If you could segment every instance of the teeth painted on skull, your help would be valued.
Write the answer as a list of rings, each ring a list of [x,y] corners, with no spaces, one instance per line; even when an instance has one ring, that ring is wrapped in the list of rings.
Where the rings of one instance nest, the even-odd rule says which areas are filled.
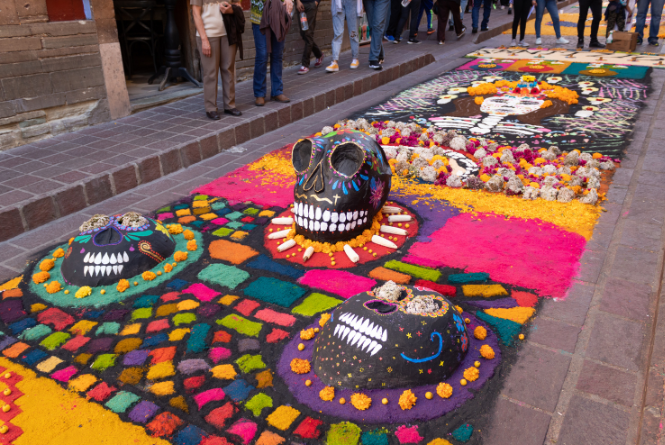
[[[361,132],[342,129],[322,137],[300,140],[294,146],[292,152],[292,163],[297,177],[294,192],[295,200],[293,210],[297,233],[313,241],[333,243],[352,239],[371,227],[374,217],[382,207],[386,200],[389,192],[392,173],[383,149],[372,137]]]

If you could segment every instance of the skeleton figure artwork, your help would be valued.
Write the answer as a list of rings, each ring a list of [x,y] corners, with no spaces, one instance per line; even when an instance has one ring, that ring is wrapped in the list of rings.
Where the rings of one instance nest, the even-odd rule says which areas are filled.
[[[131,277],[150,269],[174,253],[175,243],[168,231],[160,222],[142,216],[134,212],[129,212],[122,215],[109,216],[103,215],[95,215],[81,226],[79,235],[75,237],[66,252],[61,268],[62,276],[67,283],[79,286],[96,286],[116,283],[121,279]]]
[[[379,288],[350,298],[334,312],[333,317],[324,327],[316,342],[313,365],[317,376],[325,383],[341,381],[341,387],[370,389],[400,387],[438,383],[448,378],[465,358],[469,343],[464,321],[454,306],[446,298],[427,288],[397,285],[391,281]],[[419,373],[420,366],[433,366],[435,372],[424,374]],[[340,362],[336,356],[340,351],[338,345],[350,357]],[[367,368],[367,372],[361,373],[356,369],[362,362]]]
[[[342,130],[319,137],[301,140],[293,146],[292,161],[297,177],[294,190],[296,233],[314,241],[333,242],[348,240],[360,234],[372,225],[374,217],[383,206],[390,190],[392,173],[384,152],[374,139],[360,131]]]

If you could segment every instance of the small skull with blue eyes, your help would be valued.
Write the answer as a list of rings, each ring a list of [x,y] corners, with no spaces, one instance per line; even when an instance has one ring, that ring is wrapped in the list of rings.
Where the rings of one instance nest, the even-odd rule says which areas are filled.
[[[294,190],[294,218],[296,222],[296,232],[313,241],[333,243],[352,239],[371,227],[374,217],[383,206],[390,190],[392,172],[386,156],[379,144],[371,137],[360,131],[341,129],[322,136],[300,140],[294,145],[292,153],[292,163],[296,173],[297,180]]]

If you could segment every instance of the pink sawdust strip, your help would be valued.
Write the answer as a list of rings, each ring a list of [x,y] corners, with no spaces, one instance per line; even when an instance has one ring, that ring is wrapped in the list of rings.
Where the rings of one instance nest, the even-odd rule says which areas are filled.
[[[299,283],[336,294],[347,299],[357,294],[371,290],[377,283],[375,280],[353,274],[349,272],[337,270],[310,270],[298,280]]]
[[[230,357],[232,353],[229,349],[222,347],[216,347],[210,349],[208,354],[210,358],[215,364]]]
[[[208,302],[214,299],[217,296],[222,294],[214,290],[203,284],[199,283],[196,283],[181,291],[183,293],[187,293],[192,294],[201,301]]]
[[[75,366],[71,366],[55,372],[51,374],[51,378],[63,382],[68,382],[71,378],[74,375],[79,371]]]
[[[288,314],[281,313],[267,308],[259,311],[254,315],[254,317],[263,321],[264,321],[282,326],[290,327],[296,322],[296,318]]]
[[[416,425],[409,427],[402,425],[396,429],[395,434],[402,445],[403,444],[414,444],[420,442],[424,438],[418,434],[418,426]]]
[[[224,391],[220,388],[214,388],[209,390],[202,392],[198,394],[193,397],[198,406],[199,411],[208,403],[214,401],[219,401],[224,399],[225,395]]]
[[[256,423],[246,419],[238,419],[226,432],[232,434],[239,436],[244,444],[248,444],[254,437],[258,428]]]
[[[256,205],[286,207],[294,201],[293,186],[295,182],[295,174],[289,176],[269,171],[251,171],[248,166],[243,166],[226,175],[196,189],[192,193],[223,197],[233,202],[240,202],[251,201]],[[268,155],[277,155],[290,157],[291,145],[272,152]]]
[[[169,212],[165,212],[167,213],[162,213],[158,215],[158,220],[163,221],[161,220],[169,219],[174,217],[173,213]]]
[[[448,220],[445,226],[433,233],[430,237],[431,241],[426,243],[417,242],[409,250],[409,262],[431,267],[434,261],[438,267],[446,266],[464,269],[466,273],[479,272],[488,272],[493,280],[533,289],[540,295],[560,298],[564,297],[579,269],[579,260],[584,251],[586,240],[580,235],[563,230],[552,224],[536,220],[509,219],[485,213],[480,220],[470,214],[461,214]]]

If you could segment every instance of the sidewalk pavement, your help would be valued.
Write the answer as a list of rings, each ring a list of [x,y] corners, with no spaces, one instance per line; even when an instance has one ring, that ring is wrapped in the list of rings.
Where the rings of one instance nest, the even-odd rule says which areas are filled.
[[[660,189],[665,179],[665,149],[662,144],[665,132],[657,123],[665,118],[664,91],[665,71],[654,70],[650,96],[646,110],[642,111],[622,166],[615,174],[600,221],[581,261],[581,269],[574,285],[565,300],[545,302],[532,323],[531,332],[516,364],[510,369],[500,396],[492,411],[493,420],[489,428],[481,432],[485,445],[559,445],[658,444],[663,439],[661,425],[664,413],[665,359],[665,323],[660,312],[663,278],[663,228],[665,224],[665,196]],[[131,210],[147,212],[182,196],[198,186],[234,170],[299,137],[319,131],[322,127],[464,63],[462,56],[477,46],[465,40],[446,46],[446,52],[429,40],[416,50],[435,54],[436,61],[407,75],[245,142],[181,170],[143,184],[0,244],[4,261],[0,266],[0,278],[9,278],[21,271],[26,259],[45,247],[69,237],[84,220],[95,213],[110,213]],[[501,35],[486,42],[487,47],[506,44],[511,36]],[[395,50],[388,48],[388,61],[404,49],[397,44]],[[553,43],[544,37],[545,45]],[[407,51],[416,51],[412,44]]]

